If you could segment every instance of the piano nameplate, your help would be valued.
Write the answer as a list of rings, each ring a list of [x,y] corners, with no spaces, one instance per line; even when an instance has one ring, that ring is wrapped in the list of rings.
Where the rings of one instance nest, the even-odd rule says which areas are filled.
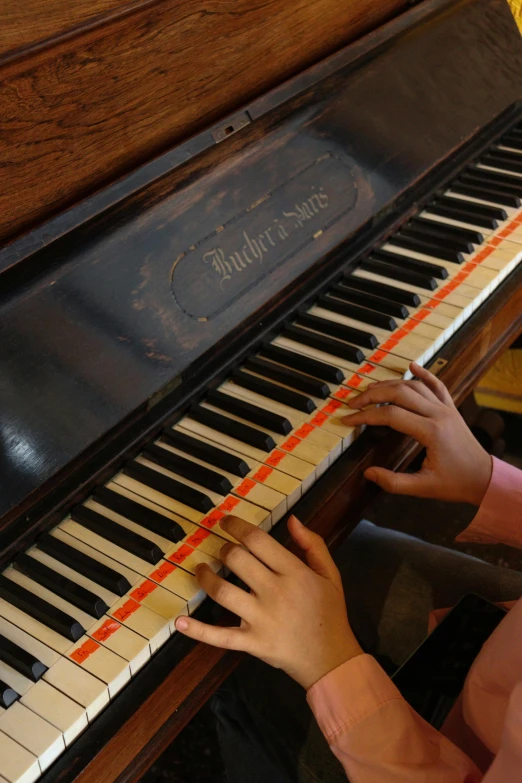
[[[176,259],[172,272],[172,290],[175,300],[186,314],[195,319],[208,320],[232,305],[236,300],[273,271],[308,245],[356,205],[359,190],[348,159],[327,152],[230,220],[205,237]]]

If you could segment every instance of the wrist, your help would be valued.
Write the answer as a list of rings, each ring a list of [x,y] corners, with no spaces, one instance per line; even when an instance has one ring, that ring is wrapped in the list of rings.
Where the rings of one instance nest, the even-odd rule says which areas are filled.
[[[338,651],[330,651],[329,654],[314,664],[306,667],[298,676],[294,676],[294,679],[307,691],[317,682],[334,670],[348,661],[365,653],[355,639],[354,641]]]
[[[484,451],[480,458],[473,467],[473,473],[470,478],[466,500],[470,505],[480,506],[488,489],[491,479],[493,464],[491,455]]]

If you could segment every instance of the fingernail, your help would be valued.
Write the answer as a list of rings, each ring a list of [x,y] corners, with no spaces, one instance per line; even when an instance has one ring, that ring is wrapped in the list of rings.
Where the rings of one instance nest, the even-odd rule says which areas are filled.
[[[225,529],[225,524],[227,523],[228,519],[228,515],[225,515],[220,521],[219,519],[219,524],[222,529]]]
[[[177,630],[182,631],[182,632],[187,630],[189,625],[187,619],[183,617],[181,617],[176,620],[176,626]]]
[[[367,469],[364,473],[365,476],[368,480],[375,481],[377,477],[377,475],[376,471],[370,468],[371,469]]]
[[[297,524],[298,526],[303,527],[304,527],[303,523],[294,515],[291,515],[290,519],[294,520]]]

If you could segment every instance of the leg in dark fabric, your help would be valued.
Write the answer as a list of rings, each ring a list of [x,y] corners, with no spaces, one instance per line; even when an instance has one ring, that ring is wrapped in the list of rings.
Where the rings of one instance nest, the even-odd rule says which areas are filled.
[[[476,592],[493,601],[514,600],[522,595],[522,573],[492,566],[469,556],[424,542],[401,533],[377,527],[364,519],[334,555],[342,574],[349,614],[353,629],[365,650],[386,656],[399,666],[426,637],[428,613],[432,609],[452,606],[467,593]],[[214,698],[213,707],[219,722],[219,734],[230,783],[347,783],[343,769],[331,753],[308,708],[304,691],[281,672],[248,657]]]

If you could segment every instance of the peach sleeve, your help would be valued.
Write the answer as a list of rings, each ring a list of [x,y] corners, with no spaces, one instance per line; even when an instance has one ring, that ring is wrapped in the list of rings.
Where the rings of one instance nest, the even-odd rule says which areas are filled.
[[[492,458],[493,465],[490,483],[479,509],[471,524],[455,539],[460,542],[495,543],[503,543],[518,548],[522,548],[522,471],[496,458]]]

